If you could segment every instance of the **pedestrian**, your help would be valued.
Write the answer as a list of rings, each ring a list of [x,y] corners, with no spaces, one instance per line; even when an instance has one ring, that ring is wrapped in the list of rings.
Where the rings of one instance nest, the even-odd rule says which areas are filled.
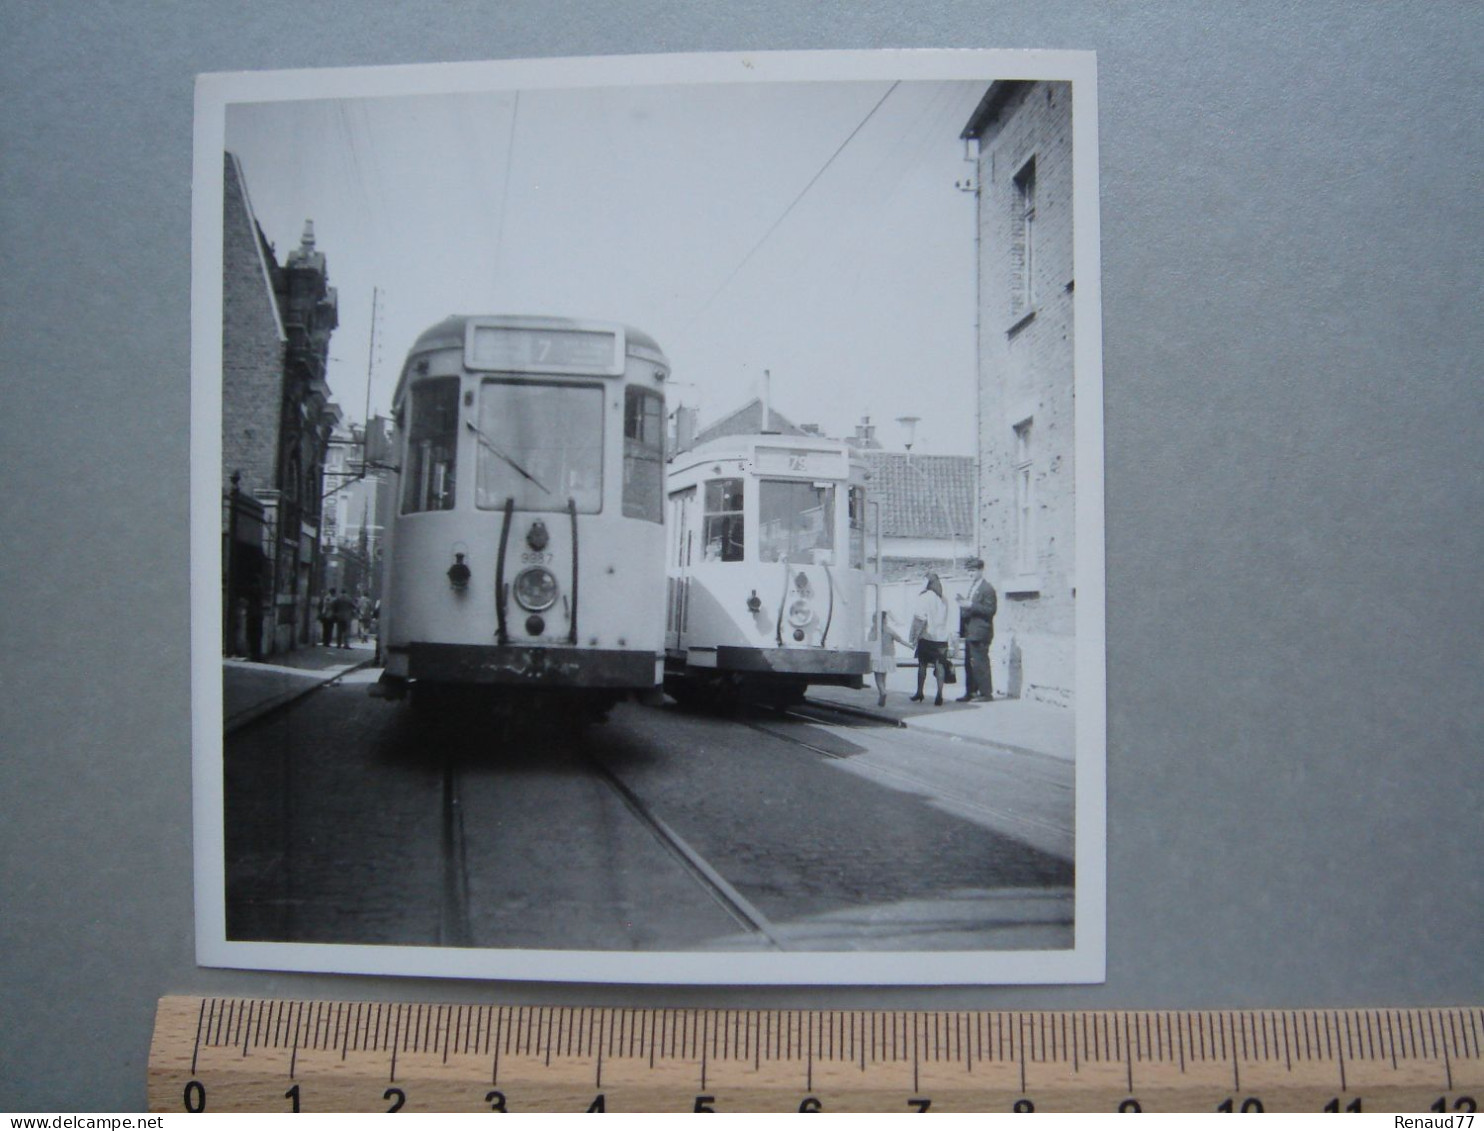
[[[321,598],[318,614],[318,618],[321,628],[321,645],[328,648],[331,644],[331,635],[335,624],[333,608],[336,597],[337,590],[332,587]]]
[[[983,559],[971,558],[966,564],[972,578],[968,594],[957,598],[960,609],[960,635],[965,639],[965,693],[959,701],[991,701],[993,697],[989,650],[993,637],[993,620],[997,610],[997,592],[984,575]]]
[[[942,688],[945,680],[948,655],[949,613],[938,573],[929,571],[924,589],[918,596],[914,605],[914,617],[910,637],[913,641],[918,664],[916,693],[909,698],[914,702],[923,702],[924,688],[928,667],[932,667],[936,683],[935,707],[943,704]]]
[[[364,643],[368,641],[372,611],[372,603],[368,595],[362,592],[356,602],[356,616],[359,638],[360,642]]]
[[[878,694],[878,707],[884,706],[886,701],[886,681],[888,673],[896,668],[895,643],[909,644],[895,629],[890,611],[882,610],[869,635],[869,640],[876,643],[872,650],[872,669]]]
[[[353,600],[348,593],[342,593],[335,597],[332,603],[332,613],[335,630],[335,640],[338,647],[348,649],[350,645],[348,637],[352,618],[354,614],[355,605]]]

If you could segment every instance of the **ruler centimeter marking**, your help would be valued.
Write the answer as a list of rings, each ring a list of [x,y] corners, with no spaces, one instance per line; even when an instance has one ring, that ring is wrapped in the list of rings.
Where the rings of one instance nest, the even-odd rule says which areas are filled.
[[[1472,1113],[1484,1099],[1483,1008],[1251,1011],[860,1011],[657,1009],[410,1003],[313,1002],[167,996],[159,1002],[150,1059],[149,1098],[151,1111],[584,1111],[1396,1111]]]

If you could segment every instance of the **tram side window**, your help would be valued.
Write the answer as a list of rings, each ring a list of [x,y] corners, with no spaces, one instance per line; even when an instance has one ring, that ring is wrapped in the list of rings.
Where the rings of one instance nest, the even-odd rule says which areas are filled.
[[[660,395],[650,390],[631,386],[626,389],[624,428],[623,511],[625,517],[639,518],[658,523],[663,521],[663,448],[664,402]]]
[[[833,564],[835,509],[835,490],[833,485],[818,485],[806,482],[765,480],[759,484],[759,555],[761,561],[797,564]]]
[[[706,486],[704,528],[704,561],[741,561],[744,557],[743,479],[738,478],[707,481]]]
[[[849,490],[850,568],[861,569],[865,568],[866,556],[866,504],[864,488],[853,486]]]
[[[453,509],[455,497],[455,479],[459,413],[459,379],[455,377],[430,380],[414,385],[411,391],[411,417],[403,475],[403,513]]]

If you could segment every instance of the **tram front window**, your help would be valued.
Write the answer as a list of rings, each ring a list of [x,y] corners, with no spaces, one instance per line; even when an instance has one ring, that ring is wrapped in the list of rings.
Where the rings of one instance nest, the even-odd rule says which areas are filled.
[[[455,499],[455,478],[458,431],[459,379],[454,377],[425,380],[413,386],[411,392],[411,425],[408,437],[403,477],[403,513],[453,509]]]
[[[501,509],[510,498],[518,510],[566,511],[571,499],[580,513],[597,513],[602,510],[603,390],[598,386],[485,380],[482,386],[477,433],[477,505],[483,509]]]
[[[759,486],[759,541],[760,559],[765,562],[787,562],[791,564],[834,564],[835,489],[833,485],[819,485],[802,482],[763,480]]]
[[[744,559],[744,481],[738,478],[707,481],[705,488],[705,509],[703,535],[705,561],[740,561]]]

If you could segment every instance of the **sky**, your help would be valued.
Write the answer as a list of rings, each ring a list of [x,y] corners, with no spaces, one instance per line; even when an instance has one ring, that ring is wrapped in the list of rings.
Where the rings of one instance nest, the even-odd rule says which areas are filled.
[[[819,423],[828,435],[849,435],[868,414],[884,446],[899,450],[909,435],[896,418],[919,417],[913,451],[970,455],[975,452],[975,196],[955,185],[973,173],[959,135],[989,82],[876,81],[602,87],[233,104],[226,115],[227,148],[241,159],[250,200],[281,264],[311,219],[339,300],[339,326],[331,339],[329,385],[348,418],[365,418],[369,375],[371,413],[387,413],[406,352],[420,332],[450,314],[549,314],[627,323],[655,337],[671,362],[668,404],[698,407],[702,426],[762,394],[766,370],[772,407],[797,423]]]

